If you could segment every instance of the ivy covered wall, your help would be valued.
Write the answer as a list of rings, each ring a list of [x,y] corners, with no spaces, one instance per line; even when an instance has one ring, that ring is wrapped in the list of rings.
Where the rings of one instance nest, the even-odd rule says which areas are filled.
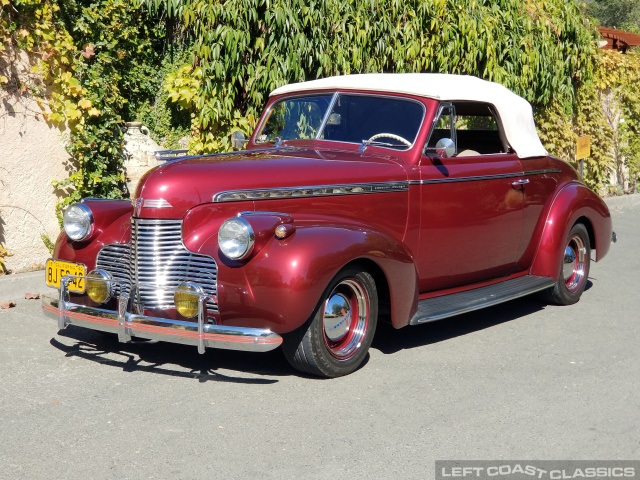
[[[336,74],[389,71],[402,72],[424,71],[470,74],[502,83],[533,103],[540,135],[550,152],[578,166],[574,159],[575,139],[580,135],[592,135],[592,155],[585,163],[585,181],[598,192],[632,190],[637,185],[639,165],[638,124],[638,54],[622,56],[597,50],[594,23],[580,11],[573,0],[369,0],[64,0],[0,0],[0,82],[2,88],[38,99],[45,120],[69,130],[70,176],[53,183],[63,197],[59,209],[84,196],[120,197],[125,193],[122,171],[122,125],[125,120],[144,120],[160,143],[173,147],[187,133],[193,153],[230,149],[229,133],[237,128],[249,133],[270,91],[285,83]],[[27,87],[16,80],[3,56],[2,46],[10,44],[27,51],[37,65],[41,83]]]

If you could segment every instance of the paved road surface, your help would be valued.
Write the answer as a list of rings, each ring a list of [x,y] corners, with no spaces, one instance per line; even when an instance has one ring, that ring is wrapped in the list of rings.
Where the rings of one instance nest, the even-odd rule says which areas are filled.
[[[193,348],[165,344],[120,346],[112,338],[70,327],[59,336],[56,324],[40,315],[39,301],[20,301],[15,309],[0,311],[3,340],[0,352],[0,479],[184,479],[277,478],[333,479],[342,478],[433,478],[436,459],[640,459],[640,206],[622,203],[612,209],[619,240],[603,263],[591,265],[591,286],[577,306],[565,307],[544,306],[529,298],[433,324],[396,331],[387,329],[377,338],[366,367],[345,378],[323,381],[294,374],[278,352],[252,354],[218,351],[199,356]]]

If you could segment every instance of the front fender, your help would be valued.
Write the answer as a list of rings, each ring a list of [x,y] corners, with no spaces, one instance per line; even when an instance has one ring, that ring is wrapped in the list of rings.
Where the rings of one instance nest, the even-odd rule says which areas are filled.
[[[105,244],[114,243],[130,243],[130,220],[132,213],[132,206],[130,201],[121,200],[93,199],[83,199],[82,202],[90,208],[94,218],[94,225],[92,234],[86,239],[82,241],[71,241],[63,230],[58,236],[53,253],[54,258],[85,264],[89,272],[95,267],[96,259],[99,252]]]
[[[570,183],[560,190],[556,196],[549,211],[531,270],[531,274],[555,278],[559,278],[566,239],[570,230],[578,222],[583,222],[589,232],[592,243],[591,247],[596,250],[596,262],[605,257],[610,247],[612,231],[612,223],[610,213],[604,201],[581,183]]]
[[[407,324],[411,311],[415,306],[417,287],[417,278],[413,260],[410,254],[400,243],[381,233],[358,226],[344,225],[297,225],[296,232],[281,241],[271,236],[255,256],[245,263],[231,262],[220,256],[219,252],[206,251],[206,245],[215,245],[215,238],[210,238],[204,242],[200,252],[216,256],[218,263],[218,300],[222,324],[268,328],[277,333],[287,333],[301,326],[311,315],[333,277],[346,265],[358,260],[374,262],[385,276],[390,289],[391,313],[394,326],[399,327]]]

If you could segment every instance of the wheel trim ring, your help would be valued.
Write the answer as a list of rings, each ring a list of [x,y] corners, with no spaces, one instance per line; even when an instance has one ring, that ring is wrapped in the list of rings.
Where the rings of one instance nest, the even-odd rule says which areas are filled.
[[[335,286],[325,302],[325,308],[321,311],[323,312],[322,325],[322,332],[324,343],[329,353],[335,358],[339,360],[346,360],[352,357],[360,348],[368,330],[369,320],[369,297],[365,288],[360,282],[354,279],[345,279]],[[347,332],[335,341],[332,341],[328,336],[325,329],[328,321],[325,317],[326,306],[331,298],[338,294],[344,296],[349,299],[350,308]]]
[[[563,259],[562,272],[566,289],[572,293],[579,290],[585,278],[586,248],[582,238],[577,235],[573,235],[565,247],[565,253]]]

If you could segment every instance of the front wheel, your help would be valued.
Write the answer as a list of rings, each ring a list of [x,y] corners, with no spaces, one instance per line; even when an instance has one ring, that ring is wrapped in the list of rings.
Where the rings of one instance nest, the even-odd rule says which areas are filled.
[[[339,273],[331,282],[319,304],[309,320],[297,330],[285,336],[285,340],[282,348],[286,358],[293,367],[303,372],[330,378],[346,375],[356,370],[365,359],[376,329],[378,313],[378,300],[375,281],[369,273],[352,268],[347,268]]]
[[[552,303],[560,305],[569,305],[577,303],[586,287],[589,272],[590,262],[590,245],[588,233],[583,224],[575,224],[571,230],[566,241],[562,261],[560,273],[559,277],[554,287],[547,291],[547,299]]]

